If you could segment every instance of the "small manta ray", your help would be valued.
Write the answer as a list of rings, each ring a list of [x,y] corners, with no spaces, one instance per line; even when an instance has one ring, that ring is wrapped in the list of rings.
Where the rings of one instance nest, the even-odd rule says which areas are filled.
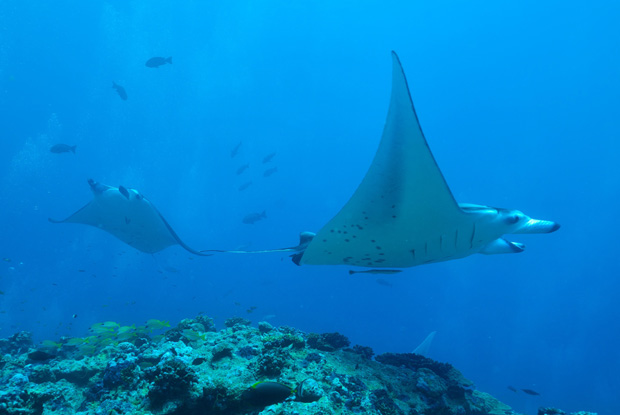
[[[309,232],[302,233],[302,240],[297,247],[255,252],[295,252],[291,259],[298,265],[340,265],[376,268],[403,268],[461,258],[477,253],[486,254],[518,253],[524,251],[525,245],[502,238],[506,234],[550,233],[560,228],[559,224],[551,221],[532,219],[519,211],[471,204],[457,203],[434,158],[423,133],[411,99],[405,75],[396,53],[392,52],[392,90],[389,109],[381,141],[373,162],[357,190],[341,210],[315,235]],[[222,251],[240,253],[243,251]]]
[[[101,184],[89,178],[88,182],[94,195],[93,200],[64,220],[48,219],[53,223],[79,223],[94,226],[107,232],[131,246],[145,253],[154,253],[177,244],[193,254],[204,256],[208,255],[193,249],[184,243],[152,203],[135,189],[128,189],[122,186],[114,187]]]

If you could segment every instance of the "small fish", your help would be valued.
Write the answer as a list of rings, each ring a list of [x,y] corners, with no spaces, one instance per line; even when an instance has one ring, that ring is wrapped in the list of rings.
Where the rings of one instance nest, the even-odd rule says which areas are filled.
[[[4,295],[5,294],[3,290],[2,292],[0,289],[0,295]]]
[[[149,319],[146,324],[146,327],[151,330],[158,330],[163,328],[170,327],[169,321],[165,321],[153,319]]]
[[[242,142],[239,142],[232,150],[230,154],[230,157],[233,158],[239,153],[240,148],[242,144]]]
[[[117,323],[112,321],[105,321],[107,322],[98,323],[92,326],[97,326],[105,328],[114,330],[119,328],[120,326],[121,325]]]
[[[245,216],[242,221],[245,224],[254,224],[254,223],[263,219],[266,218],[266,211],[261,212],[263,213],[251,213]]]
[[[243,184],[239,186],[238,191],[242,191],[247,189],[252,183],[252,181],[247,181],[249,182],[243,183]]]
[[[518,391],[517,388],[516,388],[512,386],[507,386],[507,388],[511,391],[516,393]]]
[[[42,347],[49,349],[59,349],[62,347],[62,343],[52,341],[48,340],[43,340],[41,343]]]
[[[120,326],[119,324],[111,321],[106,322],[93,324],[90,328],[89,330],[95,334],[99,334],[114,333]]]
[[[3,261],[7,262],[11,262],[11,259],[9,258],[3,258]]]
[[[380,285],[382,285],[388,287],[392,287],[393,285],[393,284],[386,280],[382,278],[380,278],[375,281]]]
[[[152,68],[157,68],[167,63],[172,65],[172,57],[165,58],[163,57],[153,57],[146,61],[145,66]]]
[[[178,273],[179,271],[178,269],[172,266],[168,265],[161,266],[163,270],[172,273]]]
[[[262,163],[264,164],[269,162],[273,159],[276,154],[276,152],[273,152],[264,157]]]
[[[248,402],[253,405],[263,407],[285,401],[290,396],[294,393],[294,390],[288,386],[277,382],[267,381],[262,382],[258,382],[252,385],[249,389],[244,392],[243,397]]]
[[[263,174],[264,177],[268,177],[277,172],[277,167],[272,167],[274,168],[267,169]]]
[[[65,344],[69,346],[79,346],[89,342],[88,341],[87,339],[79,338],[70,338]]]
[[[135,324],[134,324],[130,326],[123,326],[119,327],[118,332],[119,335],[128,333],[133,332],[134,332],[136,328]]]
[[[57,154],[64,153],[72,152],[74,155],[76,150],[77,145],[70,146],[66,144],[56,144],[50,148],[50,151]]]
[[[204,333],[200,333],[194,330],[190,329],[185,329],[180,333],[188,340],[194,342],[194,341],[203,340],[203,342],[206,338],[206,334]]]
[[[122,100],[126,101],[128,97],[124,87],[121,86],[117,84],[113,81],[113,85],[112,88],[115,89],[118,94]]]
[[[300,401],[301,402],[307,402],[308,396],[305,390],[306,383],[310,380],[311,382],[311,378],[306,378],[298,384],[294,391],[296,395],[296,400]],[[358,363],[355,368],[358,369],[359,365]]]
[[[524,393],[536,396],[541,394],[533,390],[529,389],[521,389]]]
[[[205,358],[201,357],[197,357],[192,361],[192,365],[199,365],[205,362],[206,360]]]
[[[380,269],[371,269],[369,270],[365,270],[359,271],[353,270],[349,270],[349,275],[358,274],[358,273],[365,274],[385,274],[389,275],[399,273],[403,271],[401,270]]]
[[[93,355],[97,351],[97,347],[94,345],[83,345],[79,347],[79,352],[85,356],[89,355]]]
[[[256,306],[252,306],[250,307],[246,310],[247,313],[251,313],[256,309],[258,308]]]
[[[236,174],[238,175],[242,174],[245,170],[249,168],[249,163],[241,166],[237,169]]]

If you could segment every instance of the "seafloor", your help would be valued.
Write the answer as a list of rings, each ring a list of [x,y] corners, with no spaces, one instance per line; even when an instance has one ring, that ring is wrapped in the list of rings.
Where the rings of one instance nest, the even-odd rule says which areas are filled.
[[[63,338],[58,342],[47,341],[35,348],[30,333],[21,332],[0,341],[0,414],[283,414],[480,415],[485,414],[504,415],[515,414],[509,406],[478,390],[453,367],[415,354],[385,354],[374,356],[371,348],[360,346],[351,347],[348,339],[339,333],[307,334],[290,327],[275,328],[265,321],[253,328],[248,320],[237,318],[227,320],[225,329],[217,331],[211,318],[200,316],[184,320],[172,329],[166,322],[151,320],[144,326],[121,326],[110,321],[91,326],[91,335],[84,338]]]

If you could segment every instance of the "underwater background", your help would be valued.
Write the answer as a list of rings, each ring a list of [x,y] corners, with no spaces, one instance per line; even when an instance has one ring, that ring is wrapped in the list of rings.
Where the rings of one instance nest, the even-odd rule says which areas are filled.
[[[451,363],[483,389],[523,413],[533,414],[540,405],[610,414],[620,411],[619,289],[617,256],[619,220],[620,90],[619,2],[455,2],[277,1],[253,2],[41,1],[3,0],[0,6],[0,285],[0,338],[22,330],[32,331],[36,341],[84,335],[93,323],[111,320],[127,325],[153,318],[175,322],[205,312],[220,325],[232,315],[317,332],[339,332],[377,352],[410,353],[432,330],[437,332],[428,357]],[[286,254],[193,256],[177,245],[153,255],[143,254],[98,229],[81,225],[53,225],[46,218],[65,218],[93,198],[86,179],[137,189],[153,203],[187,244],[198,249],[265,249],[296,245],[299,231],[318,231],[347,201],[363,177],[376,151],[386,116],[391,84],[391,49],[399,53],[422,127],[435,157],[457,201],[520,209],[532,217],[560,222],[557,234],[514,236],[528,247],[521,255],[481,256],[412,268],[396,275],[349,275],[347,267],[295,266]],[[150,69],[144,62],[154,56],[172,57],[173,63]],[[75,154],[49,152],[58,143],[77,146]],[[266,212],[266,217],[253,224],[242,223],[246,214]],[[536,390],[539,397],[509,390],[507,386]],[[113,82],[126,88],[127,100],[122,100],[112,86]],[[278,167],[268,178],[265,170]]]

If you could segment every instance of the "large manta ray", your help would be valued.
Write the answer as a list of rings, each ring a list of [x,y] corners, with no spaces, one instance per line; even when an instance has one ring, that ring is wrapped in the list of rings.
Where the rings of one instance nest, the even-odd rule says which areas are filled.
[[[477,253],[487,254],[518,253],[524,250],[525,245],[502,238],[506,234],[550,233],[560,228],[556,222],[532,219],[519,211],[478,205],[457,203],[448,186],[431,152],[423,133],[413,105],[404,72],[396,53],[392,52],[393,64],[391,100],[381,142],[371,166],[354,194],[341,210],[315,235],[309,232],[302,233],[300,244],[294,247],[258,252],[294,252],[292,259],[297,264],[359,266],[377,268],[401,268],[461,258]],[[250,251],[218,251],[241,253]]]
[[[134,189],[128,189],[121,186],[117,188],[98,183],[89,178],[88,182],[94,195],[93,200],[64,220],[48,219],[54,223],[79,223],[94,226],[108,232],[129,245],[145,253],[154,253],[162,250],[172,245],[178,244],[191,253],[203,256],[209,255],[193,249],[184,243],[151,202]]]

